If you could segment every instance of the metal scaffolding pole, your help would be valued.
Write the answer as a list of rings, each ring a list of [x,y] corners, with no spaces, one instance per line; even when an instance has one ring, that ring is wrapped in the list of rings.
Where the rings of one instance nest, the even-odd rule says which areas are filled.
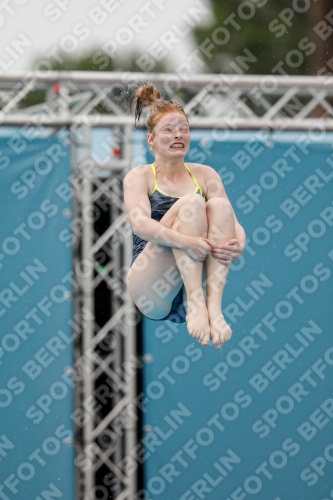
[[[93,376],[95,364],[91,354],[91,347],[94,336],[94,300],[93,273],[93,261],[91,253],[91,249],[94,241],[93,232],[93,224],[91,218],[86,215],[91,207],[92,203],[92,184],[90,180],[91,176],[89,171],[85,169],[85,159],[88,166],[90,157],[90,128],[86,125],[83,130],[83,165],[81,169],[84,181],[83,185],[82,208],[83,227],[82,234],[82,263],[83,306],[85,310],[90,312],[91,314],[85,316],[83,323],[83,353],[85,368],[83,372],[83,389],[84,393],[83,402],[93,396],[94,390],[94,380]],[[88,415],[83,424],[83,447],[84,453],[91,449],[94,441],[92,438],[94,426],[92,415]],[[91,467],[84,471],[85,478],[84,485],[85,496],[89,499],[94,487],[94,469]]]
[[[116,71],[112,72],[96,71],[29,71],[16,71],[4,73],[0,75],[0,82],[8,83],[17,82],[30,82],[54,84],[63,81],[77,84],[82,83],[86,84],[103,83],[120,83],[124,86],[130,83],[136,84],[149,81],[155,84],[162,84],[175,82],[180,89],[194,84],[202,86],[214,82],[222,81],[227,87],[236,86],[244,88],[258,86],[266,87],[270,90],[276,86],[285,87],[296,86],[310,88],[328,88],[333,85],[333,76],[329,75],[321,76],[305,76],[263,75],[229,74],[224,73],[208,74],[204,73],[200,74],[182,75],[171,73],[156,73],[126,72]]]
[[[136,333],[136,323],[131,319],[131,315],[127,314],[125,321],[125,327],[127,334],[125,344],[125,359],[131,359],[132,356],[137,356]],[[135,462],[136,461],[137,455],[135,449],[137,442],[137,422],[132,415],[128,413],[127,418],[128,422],[127,435],[125,451],[125,456],[131,456]],[[132,155],[132,150],[131,146],[132,142],[132,127],[128,125],[125,129],[125,140],[123,143],[124,153],[124,157],[129,159],[129,165],[131,165]],[[124,239],[124,260],[127,264],[131,261],[132,255],[132,240],[131,235],[127,235]],[[131,382],[128,387],[128,405],[131,405],[137,396],[136,391],[136,384],[132,377]],[[132,479],[128,485],[128,498],[133,499],[137,491],[137,476],[133,475]],[[125,310],[129,312],[133,309],[133,304],[128,293],[125,293]]]

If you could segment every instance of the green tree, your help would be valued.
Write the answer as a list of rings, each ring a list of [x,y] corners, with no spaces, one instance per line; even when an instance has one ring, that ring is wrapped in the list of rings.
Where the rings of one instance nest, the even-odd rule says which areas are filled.
[[[234,73],[239,72],[254,74],[278,74],[279,70],[275,68],[277,64],[282,68],[280,72],[284,71],[289,74],[310,74],[312,67],[312,56],[316,49],[313,39],[312,29],[313,21],[313,8],[309,8],[310,0],[305,0],[292,2],[288,0],[256,0],[240,2],[233,0],[210,0],[214,19],[213,25],[206,27],[195,27],[194,34],[197,45],[208,43],[207,38],[213,46],[212,57],[204,56],[208,70],[214,72]],[[247,63],[239,64],[240,57],[245,55],[251,60]],[[292,8],[295,3],[296,9]]]
[[[141,54],[134,51],[129,54],[120,54],[114,60],[98,48],[95,49],[81,57],[71,57],[63,53],[58,54],[58,60],[54,59],[48,61],[48,68],[53,70],[62,71],[121,71],[142,72],[141,68],[135,63]],[[154,72],[161,72],[166,71],[162,61],[154,66]],[[44,68],[43,64],[44,58],[35,60],[34,68]]]
[[[33,64],[31,70],[74,71],[107,71],[142,72],[141,68],[136,64],[136,60],[142,55],[135,52],[125,55],[120,55],[114,60],[98,48],[80,57],[71,57],[63,53],[57,53],[57,60],[54,58],[46,61],[43,57],[37,58]],[[28,107],[45,102],[45,93],[39,90],[35,90],[27,95],[19,104],[23,107]],[[163,62],[158,62],[154,68],[154,72],[166,72]],[[95,110],[102,113],[109,111],[100,104]]]

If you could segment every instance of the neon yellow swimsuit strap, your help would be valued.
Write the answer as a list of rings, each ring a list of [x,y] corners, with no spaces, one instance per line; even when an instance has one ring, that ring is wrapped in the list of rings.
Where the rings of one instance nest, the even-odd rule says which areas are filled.
[[[196,179],[194,175],[186,164],[184,164],[190,175],[195,184],[200,191],[201,194],[203,194],[202,188],[201,188]]]
[[[150,195],[154,193],[154,191],[158,189],[157,187],[156,170],[153,162],[151,165],[151,167],[153,172],[154,178],[154,188],[151,194]]]

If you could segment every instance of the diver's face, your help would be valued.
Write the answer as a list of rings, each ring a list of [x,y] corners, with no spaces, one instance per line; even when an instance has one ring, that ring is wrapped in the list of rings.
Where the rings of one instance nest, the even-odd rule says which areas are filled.
[[[155,155],[158,154],[158,155],[170,158],[184,158],[188,152],[190,144],[190,135],[188,121],[182,113],[172,112],[164,115],[156,124],[153,134],[148,134],[148,143],[151,147]]]

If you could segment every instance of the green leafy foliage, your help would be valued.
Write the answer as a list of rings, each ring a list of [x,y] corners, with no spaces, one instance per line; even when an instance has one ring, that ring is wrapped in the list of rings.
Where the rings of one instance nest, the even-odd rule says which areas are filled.
[[[214,72],[234,73],[239,72],[254,74],[274,74],[273,68],[281,61],[285,70],[289,74],[308,74],[311,64],[308,53],[316,47],[307,45],[311,42],[311,15],[312,7],[302,14],[293,9],[291,0],[255,0],[244,2],[232,0],[210,0],[214,21],[210,27],[196,27],[193,32],[198,46],[204,43],[213,45],[211,58],[203,53],[201,56],[204,60],[209,71]],[[236,59],[249,53],[253,55],[251,62],[240,64]],[[303,8],[306,2],[297,1],[297,5]],[[301,45],[304,49],[300,48],[299,44],[302,39]],[[289,51],[299,51],[293,54]],[[235,69],[235,64],[239,69]]]

